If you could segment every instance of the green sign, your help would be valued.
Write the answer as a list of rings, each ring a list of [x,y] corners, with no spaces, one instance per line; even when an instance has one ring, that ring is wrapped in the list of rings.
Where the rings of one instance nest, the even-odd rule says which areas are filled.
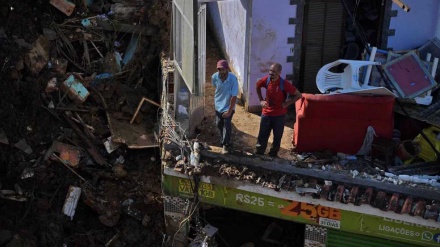
[[[440,223],[438,227],[430,227],[378,216],[345,210],[314,204],[289,200],[224,186],[215,184],[200,182],[198,191],[199,197],[202,202],[229,208],[283,219],[313,225],[317,225],[337,229],[343,231],[356,233],[400,241],[412,243],[425,246],[435,246],[440,247]],[[192,189],[195,186],[193,181],[185,178],[167,175],[162,175],[163,191],[166,195],[193,198]]]

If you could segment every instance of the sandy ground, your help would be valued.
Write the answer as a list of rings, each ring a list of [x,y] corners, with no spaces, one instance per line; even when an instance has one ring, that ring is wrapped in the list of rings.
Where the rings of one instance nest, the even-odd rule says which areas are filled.
[[[206,143],[215,151],[219,150],[220,145],[219,140],[219,134],[215,124],[214,93],[215,89],[211,83],[211,75],[217,71],[216,66],[217,61],[224,58],[220,51],[220,50],[211,33],[208,32],[207,43],[206,77],[205,96],[205,118],[201,126],[201,132],[197,139]],[[257,114],[245,112],[243,104],[238,104],[232,120],[233,125],[232,136],[232,144],[234,149],[254,153],[254,149],[257,139],[259,129],[260,113]],[[291,110],[286,117],[286,121],[280,150],[278,154],[279,157],[285,159],[291,159],[291,155],[293,132],[293,126],[295,119],[293,110]],[[266,152],[268,152],[272,141],[272,136],[271,134]]]

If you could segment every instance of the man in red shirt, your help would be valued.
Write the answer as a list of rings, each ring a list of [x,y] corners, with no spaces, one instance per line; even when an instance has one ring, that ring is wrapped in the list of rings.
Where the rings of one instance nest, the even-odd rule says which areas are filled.
[[[276,157],[279,150],[284,129],[285,115],[287,112],[289,106],[293,104],[302,97],[302,94],[288,81],[280,77],[282,66],[278,62],[271,65],[269,71],[269,75],[262,78],[257,82],[256,89],[262,108],[262,111],[260,123],[260,128],[256,148],[256,154],[264,154],[267,146],[268,139],[270,135],[271,131],[273,131],[273,142],[269,152],[269,156]],[[266,88],[266,97],[262,98],[261,88]],[[280,85],[281,81],[284,85]]]

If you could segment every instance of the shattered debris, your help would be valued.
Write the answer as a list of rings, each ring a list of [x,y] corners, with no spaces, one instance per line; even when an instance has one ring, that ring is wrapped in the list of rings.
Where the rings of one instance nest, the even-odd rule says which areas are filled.
[[[0,198],[21,202],[23,202],[27,201],[27,198],[21,194],[21,195],[15,191],[11,190],[0,190]]]
[[[89,92],[84,86],[82,82],[79,81],[79,78],[76,78],[73,74],[68,76],[66,80],[62,83],[60,88],[63,92],[67,94],[68,97],[72,100],[77,103],[84,103],[90,93]]]
[[[21,139],[20,141],[15,144],[14,145],[14,146],[22,151],[27,154],[31,154],[33,151],[32,152],[32,147],[27,143],[25,139]]]
[[[109,154],[113,152],[119,148],[120,144],[116,143],[113,142],[111,136],[107,138],[107,139],[104,143],[104,145],[106,149],[107,153],[109,153]]]
[[[47,161],[50,157],[51,159],[53,153],[58,153],[61,160],[66,163],[70,166],[73,167],[77,167],[80,161],[81,157],[81,150],[78,148],[74,146],[56,141],[54,141],[52,145],[48,150],[45,155],[44,160]]]
[[[4,175],[0,180],[0,194],[1,228],[9,231],[15,237],[4,240],[0,245],[29,246],[99,246],[103,243],[112,243],[115,247],[127,242],[132,246],[160,246],[162,241],[163,224],[158,157],[154,158],[157,145],[155,130],[160,110],[155,106],[142,106],[138,111],[139,122],[129,124],[140,99],[144,97],[158,103],[159,57],[168,53],[168,38],[169,26],[156,19],[170,19],[170,5],[164,5],[158,0],[129,2],[111,1],[20,1],[1,4],[0,21],[5,24],[0,30],[0,75],[1,91],[0,116],[2,120],[0,125],[0,173]],[[134,203],[127,212],[123,203],[130,198]],[[28,243],[24,245],[14,245],[14,241]],[[17,202],[26,202],[26,206],[18,206]],[[28,237],[34,239],[35,244],[27,241]],[[131,216],[136,206],[136,218]],[[21,235],[26,228],[26,236]]]
[[[65,215],[69,216],[72,221],[73,219],[73,215],[74,217],[76,209],[81,193],[81,188],[73,186],[70,186],[68,190],[68,194],[67,194],[65,202],[62,210]]]
[[[49,60],[49,55],[50,45],[49,41],[44,37],[46,36],[41,35],[34,43],[32,48],[27,55],[24,60],[27,67],[31,72],[31,73],[35,75],[39,73],[44,67],[46,67]]]
[[[67,0],[50,0],[50,3],[55,7],[65,14],[65,15],[70,16],[73,12],[75,8],[75,4]]]

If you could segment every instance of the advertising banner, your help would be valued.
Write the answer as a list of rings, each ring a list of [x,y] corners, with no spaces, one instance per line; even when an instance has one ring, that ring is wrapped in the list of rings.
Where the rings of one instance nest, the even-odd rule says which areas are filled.
[[[305,224],[318,225],[343,231],[390,239],[403,242],[407,242],[425,246],[435,246],[440,247],[440,227],[430,227],[383,217],[379,216],[366,214],[313,204],[289,200],[242,190],[231,188],[225,186],[200,182],[198,192],[199,198],[202,202],[247,212],[259,214],[283,219]],[[184,178],[164,175],[162,180],[163,186],[163,192],[167,195],[188,198],[193,198],[194,181]]]

